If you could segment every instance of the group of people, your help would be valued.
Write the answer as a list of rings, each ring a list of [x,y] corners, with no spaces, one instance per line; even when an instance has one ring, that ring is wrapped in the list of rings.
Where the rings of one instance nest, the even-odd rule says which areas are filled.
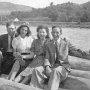
[[[16,30],[16,26],[14,25],[15,24],[10,22],[6,24],[7,32],[9,33],[0,36],[0,75],[3,74],[8,74],[8,80],[10,80],[16,82],[25,84],[29,84],[31,86],[44,89],[45,80],[47,79],[48,81],[48,90],[58,90],[59,84],[67,78],[69,73],[70,73],[70,64],[68,59],[68,55],[69,55],[90,60],[90,53],[75,48],[70,42],[67,38],[63,38],[61,37],[62,33],[62,29],[58,26],[52,26],[52,31],[51,33],[53,38],[51,39],[49,36],[49,31],[48,27],[43,25],[39,25],[36,30],[37,30],[37,38],[33,38],[31,34],[31,29],[30,31],[29,25],[24,24],[20,25]]]

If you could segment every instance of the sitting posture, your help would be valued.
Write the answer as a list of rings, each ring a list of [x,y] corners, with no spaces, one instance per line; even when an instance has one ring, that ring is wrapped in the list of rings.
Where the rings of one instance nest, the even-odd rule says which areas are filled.
[[[49,32],[47,27],[45,26],[41,26],[43,25],[37,27],[37,35],[38,39],[35,39],[32,44],[31,48],[31,52],[32,52],[34,56],[34,60],[30,63],[26,69],[19,74],[15,80],[15,82],[19,82],[22,83],[27,84],[27,83],[30,78],[32,74],[32,72],[34,68],[39,66],[43,66],[45,54],[45,46],[49,41],[50,40],[49,37]],[[22,78],[25,77],[24,79]]]
[[[31,81],[30,85],[36,87],[40,88],[44,88],[44,83],[45,78],[49,78],[48,85],[48,90],[58,90],[59,84],[62,81],[66,79],[70,71],[70,64],[68,60],[68,55],[74,56],[87,59],[90,59],[90,54],[80,50],[81,49],[77,49],[73,46],[72,45],[66,38],[61,38],[62,31],[61,28],[60,28],[57,26],[53,26],[52,29],[52,34],[53,38],[50,43],[49,42],[46,46],[46,50],[44,62],[44,66],[37,67],[33,70],[32,74]]]
[[[12,50],[12,40],[15,36],[15,32],[16,28],[14,24],[15,23],[9,22],[6,24],[7,32],[7,34],[4,34],[0,36],[0,74],[9,74],[14,63],[14,58]]]
[[[17,31],[18,35],[18,37],[14,38],[12,42],[13,50],[13,56],[14,56],[16,61],[15,62],[11,71],[8,78],[10,80],[14,80],[16,76],[18,73],[19,72],[25,69],[32,60],[33,56],[30,50],[33,39],[30,34],[30,31],[28,26],[26,25],[20,25],[22,26],[18,27]]]

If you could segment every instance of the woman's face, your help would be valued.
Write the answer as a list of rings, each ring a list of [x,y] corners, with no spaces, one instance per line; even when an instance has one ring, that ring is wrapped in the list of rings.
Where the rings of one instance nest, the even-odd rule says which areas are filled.
[[[28,31],[28,28],[26,27],[22,27],[20,31],[20,33],[21,37],[25,37]]]
[[[38,34],[41,40],[42,39],[46,38],[47,33],[45,29],[40,29],[38,32]]]

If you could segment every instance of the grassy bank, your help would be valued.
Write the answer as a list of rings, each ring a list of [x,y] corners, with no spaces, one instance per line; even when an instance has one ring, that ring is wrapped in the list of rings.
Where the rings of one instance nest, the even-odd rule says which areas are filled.
[[[79,23],[75,22],[56,22],[44,21],[45,22],[41,21],[29,21],[30,26],[36,26],[41,25],[52,26],[56,25],[61,27],[65,27],[76,28],[90,28],[90,22],[83,22]],[[24,23],[26,21],[18,21],[20,22],[15,22],[16,25],[19,25]],[[4,21],[2,22],[0,22],[0,25],[5,25],[6,22]]]

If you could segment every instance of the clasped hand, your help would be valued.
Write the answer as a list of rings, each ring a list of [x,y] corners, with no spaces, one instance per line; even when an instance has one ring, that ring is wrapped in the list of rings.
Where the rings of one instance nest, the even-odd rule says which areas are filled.
[[[48,66],[46,66],[46,75],[49,76],[50,76],[51,72],[51,68]]]
[[[20,53],[16,52],[15,51],[14,55],[17,60],[19,60],[19,61],[22,66],[25,65],[25,60],[24,62],[23,57]]]

